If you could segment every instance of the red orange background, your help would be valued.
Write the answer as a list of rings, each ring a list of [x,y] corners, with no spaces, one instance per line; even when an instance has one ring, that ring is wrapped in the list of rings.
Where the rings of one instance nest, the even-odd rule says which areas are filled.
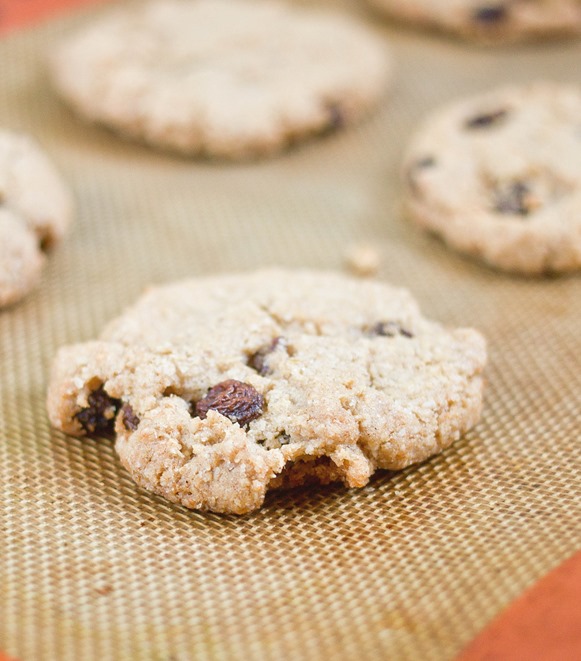
[[[56,12],[70,9],[76,6],[89,5],[100,0],[0,0],[0,34],[39,20],[41,20]]]

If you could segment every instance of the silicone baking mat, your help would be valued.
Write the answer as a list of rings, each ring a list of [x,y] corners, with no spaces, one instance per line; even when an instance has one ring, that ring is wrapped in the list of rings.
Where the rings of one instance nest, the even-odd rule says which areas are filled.
[[[581,546],[581,506],[579,495],[581,392],[581,276],[531,280],[501,275],[451,253],[442,244],[411,227],[400,215],[398,169],[402,151],[417,122],[436,104],[504,82],[545,78],[579,82],[579,41],[485,50],[440,37],[384,26],[353,3],[344,8],[369,17],[391,42],[396,63],[395,81],[379,111],[359,126],[309,144],[273,160],[237,165],[183,160],[122,141],[103,129],[83,125],[53,96],[46,76],[45,53],[70,29],[103,10],[96,7],[8,35],[0,43],[0,125],[33,133],[53,156],[74,189],[79,213],[72,234],[51,258],[42,286],[22,303],[0,314],[0,649],[22,661],[135,659],[185,661],[192,659],[451,659],[493,618],[520,593]],[[397,475],[379,474],[363,490],[349,491],[337,486],[270,495],[262,511],[241,518],[188,511],[139,490],[119,464],[110,442],[72,439],[49,429],[44,403],[49,363],[59,345],[91,339],[149,284],[190,276],[271,265],[341,268],[344,250],[360,239],[372,242],[381,253],[380,279],[411,288],[427,314],[451,325],[475,325],[488,336],[490,349],[484,416],[477,428],[443,454]]]

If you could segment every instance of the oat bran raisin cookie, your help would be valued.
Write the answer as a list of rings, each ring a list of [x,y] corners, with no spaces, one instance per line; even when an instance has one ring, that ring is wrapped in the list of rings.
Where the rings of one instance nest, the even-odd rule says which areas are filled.
[[[581,33],[581,3],[577,0],[368,0],[376,9],[396,19],[408,22],[413,25],[435,28],[466,39],[485,43],[514,42],[535,39],[573,35]]]
[[[0,308],[18,301],[37,285],[46,259],[46,253],[59,242],[69,226],[72,215],[72,200],[71,195],[56,169],[38,145],[27,136],[7,130],[0,130]]]
[[[403,170],[405,206],[412,219],[425,228],[437,234],[458,251],[477,257],[496,268],[528,275],[573,271],[581,268],[581,132],[579,120],[581,116],[581,89],[577,86],[552,83],[536,83],[531,85],[507,87],[453,103],[429,116],[415,134],[405,158]]]
[[[333,12],[282,4],[274,0],[156,0],[128,8],[116,9],[63,42],[51,62],[55,86],[63,98],[84,118],[110,127],[126,137],[181,154],[240,159],[270,155],[306,137],[336,130],[359,119],[376,105],[383,94],[390,75],[391,63],[384,41],[356,19]]]
[[[409,292],[386,285],[326,272],[273,270],[194,279],[149,290],[136,304],[106,328],[98,340],[61,348],[54,362],[48,397],[49,418],[56,428],[75,436],[115,434],[119,459],[139,486],[190,508],[240,514],[260,508],[269,489],[339,481],[350,487],[363,487],[377,468],[397,470],[421,461],[446,448],[479,420],[482,403],[482,371],[487,357],[483,337],[473,329],[449,329],[423,318]]]

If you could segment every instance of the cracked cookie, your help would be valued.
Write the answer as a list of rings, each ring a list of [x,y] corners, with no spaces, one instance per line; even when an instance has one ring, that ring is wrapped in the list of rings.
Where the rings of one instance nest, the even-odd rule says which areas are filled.
[[[484,338],[472,328],[451,330],[423,318],[409,292],[386,285],[326,272],[273,270],[195,279],[149,290],[135,305],[105,329],[99,340],[62,348],[54,362],[48,397],[49,418],[55,427],[73,436],[116,433],[116,448],[122,463],[140,486],[186,507],[241,514],[260,508],[268,489],[340,481],[350,487],[363,487],[377,468],[396,470],[421,461],[446,448],[479,420],[482,402],[482,372],[486,358]]]
[[[123,135],[180,154],[239,159],[270,155],[310,135],[328,133],[355,121],[377,104],[385,89],[392,65],[383,40],[352,18],[327,11],[285,5],[269,0],[159,0],[114,12],[68,39],[56,52],[53,63],[55,87],[80,115],[113,128]]]
[[[29,138],[23,135],[0,129],[0,308],[15,302],[25,296],[38,282],[46,259],[45,255],[62,237],[70,223],[72,212],[72,199],[55,168],[38,146]]]
[[[430,116],[418,130],[406,154],[403,173],[405,205],[410,217],[423,227],[439,235],[449,244],[461,252],[478,257],[495,268],[532,275],[572,271],[581,268],[581,122],[581,89],[576,86],[551,83],[536,83],[528,86],[504,88],[454,103]]]
[[[426,26],[442,30],[464,38],[486,43],[511,42],[577,34],[581,31],[581,4],[576,0],[382,0],[368,0],[372,5],[380,11],[396,19],[403,20],[418,26]]]

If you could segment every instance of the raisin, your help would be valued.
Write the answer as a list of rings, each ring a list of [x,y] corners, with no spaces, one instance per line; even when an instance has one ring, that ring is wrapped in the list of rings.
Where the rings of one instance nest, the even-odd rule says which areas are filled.
[[[407,177],[408,183],[413,193],[416,194],[419,192],[416,179],[419,171],[433,167],[436,163],[436,159],[432,156],[427,156],[413,162],[409,167],[407,171]]]
[[[112,435],[114,428],[114,423],[116,415],[121,405],[120,400],[111,397],[105,392],[103,384],[98,389],[92,392],[88,397],[88,402],[89,406],[81,410],[74,416],[88,434]]]
[[[407,338],[412,338],[413,334],[409,331],[403,328],[399,323],[392,321],[388,321],[386,322],[379,322],[369,329],[368,334],[373,336],[394,337],[399,334],[400,335]]]
[[[418,160],[411,166],[415,169],[422,169],[431,167],[435,165],[436,161],[433,156],[427,156]]]
[[[248,365],[259,373],[260,375],[265,376],[271,372],[266,359],[269,354],[276,350],[279,345],[284,344],[284,339],[281,337],[276,337],[268,344],[260,348],[248,358]]]
[[[480,114],[466,120],[465,127],[471,129],[487,128],[497,123],[506,117],[508,113],[507,109],[500,109],[498,110],[487,113]]]
[[[121,413],[122,417],[122,422],[126,430],[130,431],[134,431],[137,429],[141,419],[137,416],[132,408],[129,404],[125,404],[122,409]]]
[[[46,253],[50,250],[52,246],[52,242],[50,238],[48,237],[44,237],[40,239],[39,243],[39,247],[42,252]]]
[[[490,5],[488,6],[484,6],[476,9],[473,14],[473,18],[475,22],[483,24],[494,24],[503,21],[507,18],[508,14],[507,8],[502,5]]]
[[[322,110],[325,115],[324,120],[320,128],[320,134],[325,135],[330,134],[344,127],[346,122],[344,111],[338,103],[332,102],[324,104]]]
[[[504,188],[500,188],[495,191],[495,202],[494,209],[500,213],[525,216],[529,214],[531,210],[528,203],[530,194],[530,188],[526,183],[517,181]]]
[[[327,130],[333,131],[337,130],[341,128],[345,125],[345,117],[344,113],[341,108],[337,103],[332,103],[327,106],[328,117]]]
[[[264,400],[262,396],[252,385],[235,380],[229,379],[214,386],[210,389],[204,398],[195,404],[195,414],[204,420],[209,410],[214,410],[233,421],[243,425],[261,416],[264,404]]]

